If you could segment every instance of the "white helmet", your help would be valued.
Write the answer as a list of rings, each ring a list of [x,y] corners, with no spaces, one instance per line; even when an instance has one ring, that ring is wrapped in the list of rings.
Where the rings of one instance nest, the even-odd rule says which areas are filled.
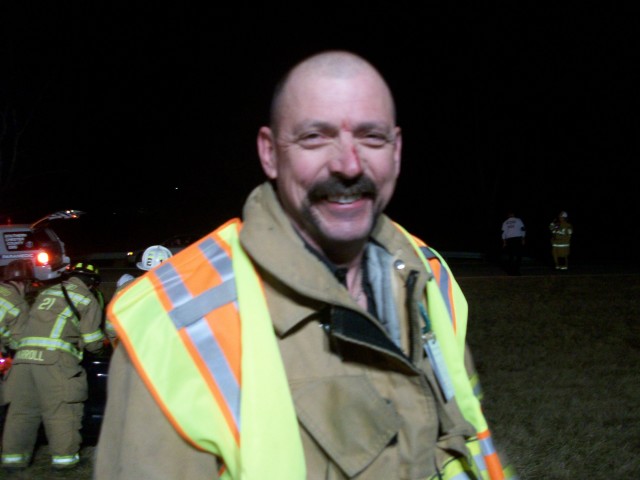
[[[125,273],[117,280],[116,287],[119,288],[125,284],[135,279],[135,278],[132,274]]]
[[[161,245],[154,245],[147,248],[144,252],[142,256],[141,261],[136,264],[137,268],[141,270],[150,270],[166,260],[172,256],[171,251],[167,248]]]

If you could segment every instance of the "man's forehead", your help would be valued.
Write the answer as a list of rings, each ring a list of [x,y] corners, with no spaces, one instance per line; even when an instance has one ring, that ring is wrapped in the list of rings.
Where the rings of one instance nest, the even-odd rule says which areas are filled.
[[[287,115],[317,119],[332,119],[341,123],[348,121],[387,121],[394,118],[393,100],[381,84],[365,83],[350,83],[343,80],[322,79],[308,83],[293,85],[285,94],[282,100],[282,105]]]
[[[288,123],[288,128],[312,121],[332,122],[337,128],[353,129],[364,122],[377,122],[395,126],[395,108],[393,98],[387,84],[378,72],[368,64],[355,62],[343,68],[326,68],[324,64],[317,68],[312,65],[303,66],[291,72],[280,92],[278,100],[275,104],[275,116],[271,119],[276,122],[276,128],[281,128]]]
[[[352,89],[356,88],[360,90],[379,94],[383,92],[390,95],[390,92],[384,80],[373,70],[362,70],[346,75],[333,75],[322,72],[305,71],[291,77],[284,90],[284,95],[293,94],[303,92],[320,94],[325,93],[329,90],[337,90]]]

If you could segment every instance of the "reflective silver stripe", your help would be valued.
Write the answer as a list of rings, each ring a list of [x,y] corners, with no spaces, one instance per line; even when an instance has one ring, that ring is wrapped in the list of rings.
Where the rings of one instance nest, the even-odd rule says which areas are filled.
[[[208,238],[201,244],[199,248],[210,262],[210,264],[214,266],[220,275],[223,281],[234,277],[234,275],[231,258],[227,255],[226,251],[219,246],[217,242],[210,238]]]
[[[83,295],[73,291],[68,291],[68,293],[71,299],[75,305],[82,305],[86,306],[90,303],[90,299],[87,297]]]
[[[449,273],[447,269],[441,264],[440,275],[440,280],[438,284],[439,288],[447,309],[451,321],[453,324],[453,315],[452,308],[449,296],[449,290],[450,282]],[[420,249],[424,255],[426,259],[431,259],[435,258],[439,261],[438,257],[427,247],[420,247]]]
[[[74,326],[79,327],[79,320],[73,312],[71,306],[67,306],[57,317],[50,334],[50,338],[58,338],[62,337],[62,333],[67,321],[71,320]],[[90,303],[90,299],[82,294],[68,290],[69,297],[75,306],[85,306]],[[60,286],[46,290],[45,294],[51,296],[64,298],[66,304],[66,300]]]
[[[9,337],[10,335],[10,331],[8,327],[4,325],[0,325],[0,336],[5,337]]]
[[[222,279],[222,283],[194,297],[190,294],[174,266],[169,262],[162,263],[156,270],[156,274],[174,307],[168,314],[177,329],[184,328],[218,387],[239,430],[240,424],[240,387],[216,338],[204,318],[209,312],[232,302],[237,310],[237,293],[231,259],[223,248],[214,240],[209,238],[202,242],[199,248]]]
[[[30,460],[31,456],[26,454],[2,454],[1,458],[4,465],[10,465],[21,464],[25,463],[28,464]]]
[[[5,315],[7,314],[12,314],[10,315],[16,316],[20,313],[20,309],[18,308],[13,304],[7,300],[3,298],[0,298],[0,313],[5,312]],[[3,317],[4,315],[0,315]]]
[[[71,308],[67,307],[57,316],[50,334],[50,338],[59,338],[62,336],[62,332],[67,321],[69,317],[73,315]]]
[[[52,464],[55,465],[70,465],[78,463],[80,458],[78,453],[77,453],[73,455],[63,456],[52,456]]]
[[[53,287],[44,291],[44,295],[53,296],[57,297],[64,298],[64,295],[59,287]]]
[[[237,299],[237,293],[234,279],[230,279],[217,286],[212,288],[193,298],[189,301],[175,308],[169,313],[177,329],[178,328],[185,327],[201,319],[208,313],[228,303],[233,302]]]
[[[188,291],[174,267],[170,263],[164,262],[156,269],[156,274],[163,286],[163,288],[173,305],[180,305],[190,300],[192,296]]]
[[[480,439],[479,441],[482,453],[486,456],[496,453],[496,449],[495,448],[491,437],[487,437],[489,438]]]
[[[199,247],[210,263],[218,272],[222,279],[223,283],[204,292],[197,297],[193,297],[187,290],[174,267],[169,263],[162,263],[157,271],[157,275],[162,284],[174,307],[169,314],[177,328],[185,327],[201,319],[209,312],[218,308],[227,303],[236,301],[237,295],[231,260],[224,250],[213,239],[206,239]]]
[[[105,324],[105,331],[109,334],[115,336],[116,332],[115,327],[110,321],[106,321]]]
[[[483,472],[487,470],[487,469],[484,456],[483,457],[482,453],[478,453],[473,455],[474,462],[478,468],[479,470],[483,471]]]
[[[88,305],[90,301],[89,298],[79,293],[68,290],[68,293],[74,304]],[[44,295],[54,296],[56,297],[65,298],[63,293],[60,287],[56,286],[57,287],[52,287],[44,291]]]
[[[236,380],[224,354],[211,330],[203,319],[190,325],[186,330],[189,336],[194,343],[208,370],[218,386],[233,417],[237,429],[240,430],[240,386]]]
[[[87,343],[88,343],[101,340],[105,337],[102,331],[98,329],[92,333],[82,334],[82,339]]]
[[[25,337],[19,341],[18,349],[22,349],[26,347],[36,347],[51,350],[60,350],[71,354],[79,359],[82,359],[82,351],[78,349],[70,343],[57,339],[42,337]]]

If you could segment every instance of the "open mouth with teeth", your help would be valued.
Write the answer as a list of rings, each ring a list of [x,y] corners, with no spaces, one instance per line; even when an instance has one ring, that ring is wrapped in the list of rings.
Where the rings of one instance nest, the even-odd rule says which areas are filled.
[[[331,195],[326,198],[326,200],[332,203],[345,204],[350,204],[355,202],[363,198],[363,194],[353,194],[349,195]]]
[[[377,190],[373,181],[366,176],[362,176],[352,181],[331,177],[322,182],[315,185],[309,192],[309,199],[311,203],[324,202],[341,205],[349,205],[364,200],[371,200],[375,198]]]

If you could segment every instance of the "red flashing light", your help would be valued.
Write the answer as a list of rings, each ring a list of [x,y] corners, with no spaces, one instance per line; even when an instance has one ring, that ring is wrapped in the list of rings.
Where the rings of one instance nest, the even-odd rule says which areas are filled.
[[[48,264],[50,260],[49,255],[48,253],[44,251],[40,251],[37,255],[36,260],[37,264],[40,265],[46,265]]]

